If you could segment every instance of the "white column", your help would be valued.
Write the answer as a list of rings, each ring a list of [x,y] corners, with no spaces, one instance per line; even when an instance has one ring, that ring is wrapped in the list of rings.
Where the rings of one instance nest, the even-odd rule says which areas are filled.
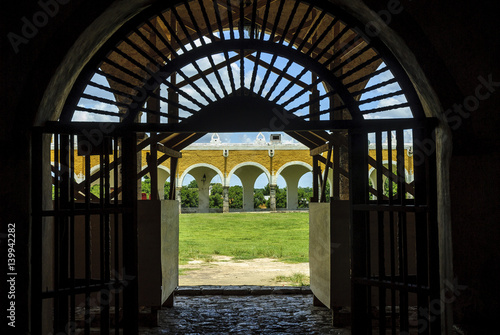
[[[248,173],[250,174],[244,174],[240,176],[239,176],[242,183],[243,189],[243,210],[246,211],[253,211],[254,209],[254,188],[255,182],[257,177],[253,174]]]

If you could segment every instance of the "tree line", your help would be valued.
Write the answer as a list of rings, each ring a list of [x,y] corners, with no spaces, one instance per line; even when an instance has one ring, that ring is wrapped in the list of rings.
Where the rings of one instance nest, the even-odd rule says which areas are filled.
[[[199,203],[198,190],[198,186],[196,180],[192,180],[187,186],[182,186],[181,191],[181,207],[198,207]],[[254,189],[254,208],[270,208],[270,187],[268,183],[264,188],[258,189]],[[212,183],[209,198],[209,208],[223,208],[223,187],[221,183]],[[228,192],[229,208],[239,209],[243,208],[243,188],[239,185],[229,187]],[[309,200],[312,196],[313,192],[311,187],[298,187],[298,208],[309,208]],[[287,208],[287,189],[276,186],[276,208]],[[151,180],[146,175],[142,182],[142,193],[146,194],[148,198],[151,193]],[[164,199],[168,199],[168,195],[170,190],[170,184],[167,180],[164,187]]]

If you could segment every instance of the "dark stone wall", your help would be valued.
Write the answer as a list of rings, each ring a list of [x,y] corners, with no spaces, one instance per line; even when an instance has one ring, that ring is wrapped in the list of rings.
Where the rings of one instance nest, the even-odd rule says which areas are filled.
[[[500,249],[497,242],[500,237],[499,189],[500,135],[497,128],[500,123],[500,83],[500,71],[498,61],[500,57],[500,40],[498,36],[498,1],[402,1],[405,11],[392,17],[389,26],[400,35],[416,57],[445,110],[451,109],[449,117],[454,147],[450,170],[452,219],[454,252],[454,270],[459,284],[468,287],[455,298],[455,320],[460,323],[483,324],[499,314],[498,289]],[[39,3],[34,1],[8,2],[9,9],[0,10],[1,40],[0,48],[1,56],[0,73],[2,100],[0,111],[0,143],[2,162],[0,168],[2,204],[0,208],[1,233],[5,233],[7,222],[16,222],[16,252],[18,276],[17,289],[17,318],[19,334],[27,331],[29,249],[30,173],[30,131],[36,112],[49,81],[78,36],[113,2],[109,0],[59,0],[59,7],[53,16],[15,53],[7,36],[10,31],[22,36],[23,16],[33,23],[33,15],[42,10]],[[386,9],[391,0],[374,0],[366,3],[376,11]],[[0,281],[5,282],[5,243],[2,234]],[[453,106],[467,103],[471,112]],[[484,80],[490,81],[489,87],[485,87]],[[1,302],[6,301],[2,289]]]

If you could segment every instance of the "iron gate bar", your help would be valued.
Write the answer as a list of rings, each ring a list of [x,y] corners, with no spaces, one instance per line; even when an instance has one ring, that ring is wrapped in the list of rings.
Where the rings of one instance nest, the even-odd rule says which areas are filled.
[[[129,135],[122,138],[123,151],[122,155],[123,161],[128,163],[123,166],[123,183],[122,190],[124,207],[133,209],[131,214],[122,216],[123,220],[122,232],[123,236],[122,248],[123,256],[123,278],[128,280],[127,287],[123,293],[123,305],[128,307],[124,309],[123,316],[124,323],[123,335],[138,334],[138,272],[137,227],[137,182],[136,178],[137,172],[137,156],[135,148],[137,144],[137,137],[135,133]]]
[[[395,252],[395,242],[394,217],[392,209],[389,214],[389,222],[390,244],[390,265],[391,271],[390,278],[391,284],[396,284]],[[389,175],[388,177],[390,188],[388,189],[392,190],[393,181],[394,175],[392,169],[393,169],[392,150],[392,131],[387,131],[387,135],[388,159],[388,169]],[[396,320],[396,290],[393,288],[391,288],[391,320]],[[392,191],[388,194],[388,202],[389,206],[394,206],[394,196]],[[393,335],[396,334],[396,322],[391,322],[391,330]]]
[[[117,210],[114,214],[114,279],[115,285],[119,282],[119,276],[118,269],[120,269],[119,254],[120,248],[119,239],[119,213]],[[119,327],[120,303],[120,295],[119,291],[116,286],[113,287],[117,290],[114,290],[114,295],[113,295],[115,303],[114,305],[115,311],[115,335],[120,335]],[[119,209],[119,201],[118,192],[116,191],[119,187],[119,182],[118,173],[114,171],[113,175],[114,181],[114,208],[115,210]],[[119,147],[118,143],[119,141],[117,137],[113,137],[114,144],[113,157],[113,161],[116,162],[118,158],[118,153]]]
[[[70,285],[72,291],[75,287],[75,216],[70,214],[70,220],[69,235],[70,239],[69,243],[70,253],[69,257],[70,261],[70,267],[69,271]],[[75,139],[74,135],[70,135],[69,141],[70,141],[69,149],[70,157],[70,174],[69,185],[70,209],[73,210],[75,209],[74,185],[73,180],[75,180],[75,162],[74,158],[75,150]],[[73,293],[70,297],[70,320],[71,324],[76,324],[76,299]],[[70,327],[71,334],[75,333],[74,327]]]
[[[245,85],[245,78],[244,49],[243,44],[242,42],[240,49],[240,88],[244,87]],[[240,0],[240,21],[238,25],[239,35],[239,39],[242,40],[244,39],[244,22],[245,18],[244,11],[244,2]],[[223,32],[220,33],[223,34]]]
[[[186,8],[191,21],[195,28],[195,30],[198,36],[198,38],[204,46],[206,43],[197,22],[188,1],[184,1],[186,2],[184,4]],[[221,88],[223,92],[224,97],[228,96],[229,95],[218,71],[217,70],[213,71],[215,75],[219,85]],[[210,68],[212,69],[216,69],[216,65],[213,59],[212,55],[208,55],[208,59],[210,63]],[[201,72],[204,73],[206,72]]]
[[[385,250],[384,231],[384,211],[377,211],[378,253],[378,277],[380,281],[385,281],[385,259],[384,254]],[[383,194],[384,190],[382,172],[383,161],[382,156],[383,151],[382,146],[382,131],[375,132],[376,152],[376,156],[377,164],[376,168],[377,174],[377,204],[381,205],[383,201]],[[379,330],[382,334],[386,332],[386,291],[384,287],[379,287],[378,291],[379,299],[378,303],[379,305]],[[389,193],[392,193],[392,184],[389,184]],[[391,151],[391,148],[387,149]],[[395,323],[395,320],[391,321]]]
[[[84,159],[85,159],[85,179],[84,183],[85,187],[85,306],[84,325],[84,329],[85,335],[90,335],[90,312],[91,276],[92,272],[91,247],[90,205],[91,183],[90,179],[91,173],[91,159],[90,155],[86,155]]]
[[[369,297],[371,293],[369,287],[358,282],[358,278],[366,278],[368,262],[367,255],[369,251],[367,248],[367,241],[370,235],[367,233],[368,223],[368,217],[366,211],[360,211],[352,210],[350,231],[351,237],[351,284],[352,332],[355,334],[371,334],[371,315]],[[368,150],[368,139],[366,133],[353,133],[349,130],[349,163],[350,179],[358,181],[357,183],[349,183],[350,187],[350,200],[351,206],[360,203],[366,203],[368,199],[366,177],[368,174],[366,158]]]
[[[387,71],[389,71],[389,69],[387,66],[383,66],[382,68],[373,72],[369,72],[368,74],[357,79],[351,82],[345,83],[345,87],[348,89],[361,83],[366,81],[367,82],[372,78]],[[354,93],[352,94],[356,96],[356,93]]]
[[[150,77],[155,73],[151,73],[152,71],[139,62],[122,51],[115,46],[112,51],[115,52],[138,68],[144,71],[144,73],[148,73]],[[199,107],[204,106],[180,89],[181,86],[176,86],[175,82],[172,83],[167,80],[163,82],[169,89],[173,89],[177,93],[181,95],[195,104]],[[196,112],[196,111],[186,106],[180,107],[180,104],[179,107],[191,113]],[[157,97],[163,101],[178,104],[174,101],[161,97]],[[146,81],[150,78],[143,78],[144,81]],[[152,94],[154,97],[154,92]]]
[[[398,214],[398,228],[399,250],[399,272],[405,286],[409,284],[408,277],[408,254],[407,231],[407,218],[404,212],[400,211]],[[399,205],[405,207],[406,203],[405,174],[404,147],[404,135],[402,129],[397,129],[396,132],[397,174],[397,192]],[[400,302],[400,331],[405,332],[409,332],[409,323],[408,318],[409,314],[408,307],[408,292],[399,290]]]
[[[31,202],[32,212],[31,229],[32,233],[31,240],[31,246],[32,250],[31,259],[31,288],[30,292],[32,299],[31,301],[30,314],[31,321],[30,330],[32,334],[41,334],[42,328],[42,316],[41,312],[43,307],[41,294],[42,292],[42,237],[42,231],[43,219],[42,215],[43,205],[43,187],[41,182],[34,182],[32,185]],[[44,137],[41,128],[35,128],[32,132],[31,145],[33,156],[32,163],[32,181],[43,181],[43,157]]]

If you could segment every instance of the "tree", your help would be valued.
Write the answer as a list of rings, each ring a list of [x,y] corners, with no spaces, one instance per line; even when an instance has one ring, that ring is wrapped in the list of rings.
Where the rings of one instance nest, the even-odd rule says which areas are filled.
[[[263,191],[263,195],[268,196],[270,195],[270,187],[269,183],[264,187]]]
[[[263,190],[259,189],[256,189],[254,192],[254,208],[258,208],[263,204],[265,204],[265,196],[264,198]]]
[[[236,208],[240,209],[243,208],[243,190],[242,186],[237,185],[235,186],[229,187],[229,207],[232,208]]]
[[[214,183],[216,184],[211,184],[212,186],[211,193],[209,197],[209,208],[223,208],[223,189],[222,184],[218,183]]]
[[[276,208],[287,208],[287,188],[280,189],[277,185],[276,187]]]
[[[198,207],[199,201],[198,191],[197,189],[189,188],[185,186],[184,185],[181,189],[181,206],[184,207]]]
[[[149,196],[151,193],[151,180],[149,176],[147,175],[145,175],[143,180],[141,182],[141,192],[144,193],[145,193]]]
[[[167,200],[169,199],[170,189],[170,182],[167,181],[164,186],[164,199]]]
[[[280,189],[276,184],[275,191],[276,208],[287,208],[287,188]],[[270,197],[266,202],[266,207],[270,209]],[[269,187],[269,185],[266,186]]]
[[[308,187],[302,188],[304,187],[299,187],[298,190],[298,208],[309,208],[309,203],[310,199],[312,196],[313,195],[312,188]]]
[[[385,178],[384,185],[384,192],[383,194],[388,197],[389,195],[389,179],[387,178]],[[398,188],[398,186],[396,182],[392,181],[392,195],[395,196],[396,196]]]
[[[198,187],[198,185],[195,179],[194,179],[188,184],[187,188],[193,189],[197,189]]]

